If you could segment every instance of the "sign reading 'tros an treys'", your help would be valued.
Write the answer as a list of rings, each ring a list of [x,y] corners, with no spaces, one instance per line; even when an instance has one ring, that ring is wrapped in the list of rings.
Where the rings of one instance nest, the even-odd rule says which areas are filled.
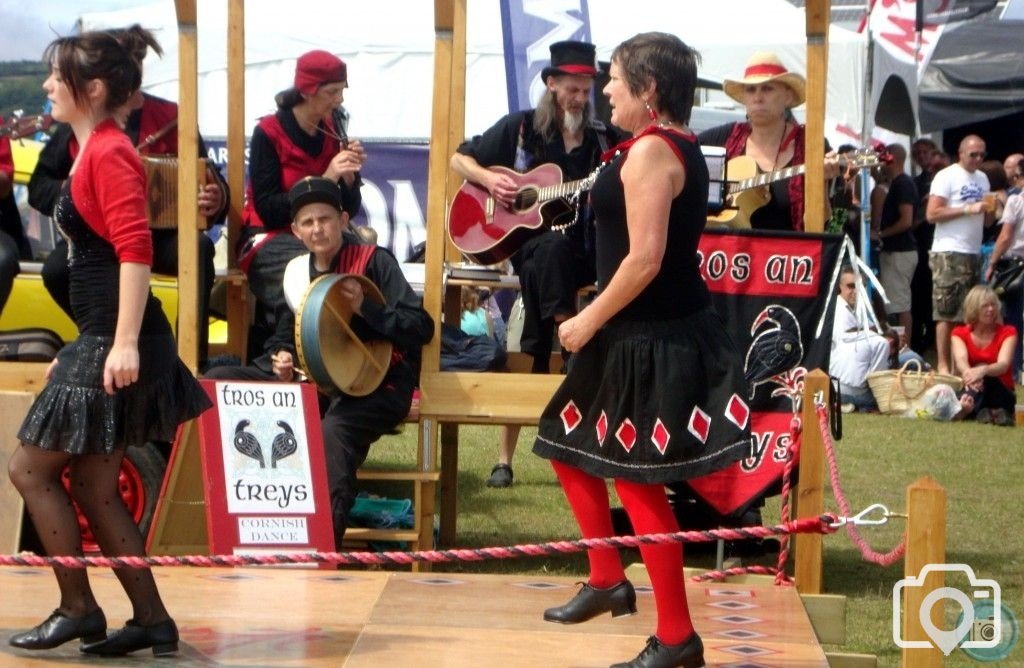
[[[200,417],[200,437],[207,505],[207,522],[211,552],[216,554],[312,551],[334,551],[334,546],[322,440],[315,387],[305,384],[202,380],[202,384],[215,406]]]

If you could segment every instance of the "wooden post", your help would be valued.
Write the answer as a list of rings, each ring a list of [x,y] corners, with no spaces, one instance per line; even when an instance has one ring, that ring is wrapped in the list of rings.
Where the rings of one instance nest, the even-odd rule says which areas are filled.
[[[431,378],[439,372],[443,268],[446,244],[445,223],[448,198],[450,170],[449,159],[465,135],[466,0],[434,0],[435,24],[434,79],[431,136],[429,160],[427,213],[427,238],[425,262],[424,309],[435,318],[435,331],[432,340],[423,348],[422,359],[421,394],[428,403]]]
[[[799,481],[792,495],[793,514],[794,518],[818,516],[824,512],[825,470],[825,457],[824,442],[820,433],[814,398],[816,394],[821,393],[827,407],[830,387],[828,374],[816,368],[805,376],[801,418],[803,426],[799,456]],[[796,585],[801,594],[820,594],[822,590],[822,567],[823,535],[815,533],[803,533],[794,536],[794,574]]]
[[[807,62],[805,156],[806,170],[804,191],[805,205],[805,230],[812,232],[823,232],[825,223],[825,197],[824,166],[819,156],[825,155],[824,121],[828,59],[828,32],[830,21],[830,0],[807,0],[805,10],[807,49]]]
[[[931,477],[922,477],[907,488],[907,546],[905,560],[905,576],[917,578],[923,567],[929,564],[941,564],[945,563],[946,529],[946,491]],[[931,642],[920,621],[920,611],[925,597],[933,591],[944,586],[944,571],[929,571],[921,586],[903,587],[903,608],[902,612],[903,640]],[[928,648],[903,648],[902,653],[902,667],[907,668],[941,668],[944,664],[944,654],[930,644]],[[934,605],[930,611],[931,623],[938,628],[944,628],[943,605]]]
[[[244,23],[245,17],[244,0],[229,0],[227,37],[228,153],[227,180],[231,196],[228,209],[227,226],[228,254],[228,279],[226,284],[228,333],[228,352],[237,356],[245,363],[247,356],[247,343],[249,319],[248,286],[238,267],[234,248],[240,236],[242,223],[241,215],[244,200],[245,134],[245,36]]]
[[[198,47],[196,18],[196,5],[194,0],[176,0],[179,46],[178,158],[178,185],[177,202],[179,215],[178,234],[178,316],[177,339],[179,356],[194,373],[198,367],[198,326],[209,326],[206,322],[198,323],[198,236],[200,232],[197,223],[199,173],[197,95]]]

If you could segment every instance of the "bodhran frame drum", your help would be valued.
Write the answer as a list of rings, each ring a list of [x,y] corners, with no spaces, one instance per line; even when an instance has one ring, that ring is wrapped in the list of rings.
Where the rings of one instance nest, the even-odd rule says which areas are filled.
[[[353,329],[353,312],[348,302],[341,294],[341,284],[346,278],[361,282],[365,299],[381,304],[385,303],[381,291],[366,276],[351,274],[328,274],[318,278],[308,286],[296,311],[295,338],[300,364],[311,379],[320,387],[327,390],[336,389],[351,396],[365,396],[377,389],[387,373],[392,358],[393,344],[385,339],[361,339]]]
[[[170,155],[140,155],[145,169],[146,184],[147,216],[151,229],[176,229],[178,225],[178,157]],[[208,176],[206,162],[203,158],[199,160],[200,187],[206,184]]]

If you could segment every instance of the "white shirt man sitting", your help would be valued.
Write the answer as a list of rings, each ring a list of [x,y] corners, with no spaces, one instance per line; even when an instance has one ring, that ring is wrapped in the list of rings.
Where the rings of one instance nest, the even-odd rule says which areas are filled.
[[[853,269],[844,268],[840,276],[839,287],[839,297],[836,301],[829,370],[830,374],[839,380],[844,412],[876,410],[877,405],[867,382],[867,377],[870,372],[888,369],[892,349],[892,341],[871,328],[866,310],[858,316],[857,308],[856,275]]]

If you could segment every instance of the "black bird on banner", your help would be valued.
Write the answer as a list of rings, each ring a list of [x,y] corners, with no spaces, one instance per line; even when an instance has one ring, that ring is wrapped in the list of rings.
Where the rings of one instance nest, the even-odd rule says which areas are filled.
[[[762,310],[755,319],[750,330],[753,339],[747,352],[744,370],[744,377],[750,385],[750,397],[753,397],[758,386],[767,382],[774,382],[784,384],[779,377],[785,375],[800,364],[804,356],[799,322],[792,312],[783,306],[773,304]]]
[[[233,441],[235,449],[239,452],[248,457],[258,461],[261,469],[265,467],[265,461],[261,446],[258,440],[252,433],[245,431],[245,428],[249,426],[250,421],[246,419],[242,419],[236,426]]]
[[[292,429],[288,423],[284,421],[277,421],[276,424],[284,431],[275,437],[272,443],[271,464],[272,468],[276,468],[277,462],[295,453],[297,449],[297,440]]]

